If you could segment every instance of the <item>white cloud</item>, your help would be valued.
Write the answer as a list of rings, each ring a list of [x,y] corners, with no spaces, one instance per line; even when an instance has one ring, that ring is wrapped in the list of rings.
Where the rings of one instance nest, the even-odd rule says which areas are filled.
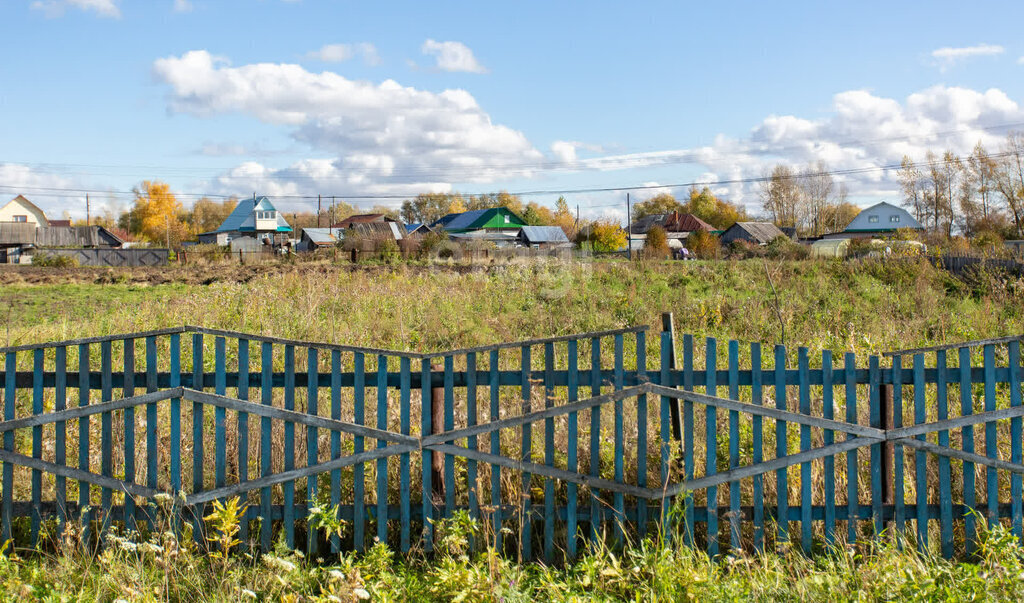
[[[325,190],[400,191],[446,190],[452,182],[492,182],[510,172],[501,166],[516,166],[516,175],[530,177],[530,165],[540,166],[547,159],[517,130],[495,123],[467,91],[454,89],[437,93],[400,85],[391,79],[378,83],[350,80],[333,72],[311,73],[298,65],[265,63],[234,67],[204,51],[196,51],[155,61],[154,75],[170,87],[169,106],[172,111],[206,117],[228,113],[244,113],[264,122],[286,127],[295,140],[308,144],[321,157],[275,171],[250,164],[228,180],[242,186],[241,178],[268,179],[291,184],[290,190],[313,192]]]
[[[183,13],[187,13],[193,11],[193,6],[190,0],[174,0],[173,8],[174,12]]]
[[[931,57],[935,59],[940,68],[944,70],[952,66],[958,62],[972,58],[987,56],[994,56],[999,55],[1005,52],[1005,48],[999,45],[982,44],[965,47],[944,47],[936,49],[931,52]]]
[[[84,11],[92,11],[104,17],[120,18],[121,14],[118,4],[118,0],[37,0],[31,3],[31,9],[41,10],[49,18],[61,17],[69,7]]]
[[[364,42],[353,44],[328,44],[315,51],[308,52],[304,58],[326,62],[343,62],[352,58],[358,54],[362,57],[364,62],[369,65],[379,65],[380,59],[376,48],[373,44]]]
[[[423,54],[436,57],[436,68],[443,71],[455,72],[486,73],[487,71],[476,59],[471,49],[461,42],[451,41],[439,42],[428,38],[420,49]]]
[[[21,193],[44,211],[49,219],[62,219],[66,211],[73,219],[84,219],[86,215],[86,194],[72,191],[65,192],[60,189],[78,189],[87,188],[79,181],[62,175],[41,171],[26,165],[11,163],[0,163],[0,207]],[[93,217],[109,212],[116,214],[122,209],[122,199],[116,194],[95,193],[90,195],[90,206]]]

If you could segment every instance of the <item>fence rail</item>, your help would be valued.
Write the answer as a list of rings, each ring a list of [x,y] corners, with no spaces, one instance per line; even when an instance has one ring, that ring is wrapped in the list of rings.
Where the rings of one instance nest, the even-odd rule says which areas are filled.
[[[838,541],[857,543],[892,528],[924,548],[934,541],[945,556],[973,550],[979,519],[1004,523],[1022,537],[1022,426],[1020,336],[859,357],[847,352],[839,365],[828,350],[812,359],[809,350],[741,344],[683,336],[679,355],[671,328],[649,343],[645,326],[428,353],[391,351],[187,326],[155,331],[1,348],[3,397],[0,538],[36,548],[70,521],[83,522],[87,542],[98,542],[111,525],[150,530],[160,522],[159,494],[169,494],[200,542],[205,542],[204,509],[212,502],[239,495],[248,505],[241,538],[254,548],[268,549],[277,533],[291,546],[316,551],[364,550],[374,536],[398,549],[433,548],[434,522],[464,509],[485,528],[483,538],[501,551],[552,560],[572,557],[598,538],[617,543],[665,528],[713,554],[732,549],[765,550],[792,540],[807,552]],[[308,524],[312,508],[333,508],[347,524],[342,534],[324,535]]]

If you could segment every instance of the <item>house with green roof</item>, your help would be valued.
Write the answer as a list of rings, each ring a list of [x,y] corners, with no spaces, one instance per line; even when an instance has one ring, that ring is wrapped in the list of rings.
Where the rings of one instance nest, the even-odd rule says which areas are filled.
[[[464,234],[482,231],[486,232],[504,234],[517,234],[526,223],[523,219],[505,207],[497,207],[449,214],[429,225],[433,229],[442,229],[451,234]]]
[[[282,237],[286,237],[294,231],[283,216],[266,196],[255,197],[240,201],[233,211],[215,231],[198,234],[199,243],[227,245],[234,239],[246,237],[275,241]]]

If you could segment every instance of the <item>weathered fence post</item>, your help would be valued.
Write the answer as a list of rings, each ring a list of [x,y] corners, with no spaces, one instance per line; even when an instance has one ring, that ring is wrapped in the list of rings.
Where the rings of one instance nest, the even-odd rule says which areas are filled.
[[[664,312],[662,315],[662,330],[669,333],[669,357],[660,359],[662,363],[666,363],[674,371],[677,367],[677,363],[675,350],[676,346],[675,342],[674,319],[672,312]],[[682,427],[681,420],[680,403],[679,399],[672,398],[670,402],[671,423],[673,440],[682,441]],[[666,382],[662,386],[669,386]]]
[[[444,432],[444,388],[432,385],[430,393],[431,434],[439,434]],[[432,496],[436,505],[445,498],[445,486],[443,476],[443,470],[444,458],[441,452],[433,451],[431,472]],[[431,373],[440,373],[445,369],[442,363],[431,363]]]
[[[893,467],[894,463],[894,442],[888,441],[883,444],[882,450],[881,467],[882,478],[881,483],[881,496],[883,505],[894,505],[894,497]],[[880,388],[880,401],[881,428],[885,430],[893,430],[893,385],[889,383],[883,383]],[[887,528],[892,526],[892,519],[885,522]]]

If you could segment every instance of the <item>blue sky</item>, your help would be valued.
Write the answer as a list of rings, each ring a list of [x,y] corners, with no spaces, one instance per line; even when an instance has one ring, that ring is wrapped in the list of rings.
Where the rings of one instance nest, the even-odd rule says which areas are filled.
[[[800,166],[820,157],[834,170],[889,165],[906,153],[919,160],[927,149],[967,152],[979,139],[994,149],[1010,128],[1024,129],[1024,44],[1018,36],[1024,5],[1016,2],[684,3],[519,2],[515,3],[362,3],[319,0],[2,0],[0,15],[0,200],[21,192],[53,214],[83,215],[86,189],[99,206],[118,210],[130,201],[129,190],[145,179],[167,180],[187,204],[197,195],[272,194],[287,211],[314,208],[316,194],[344,196],[356,205],[397,204],[401,199],[361,199],[357,196],[399,197],[429,190],[524,191],[661,186],[707,181],[719,194],[758,210],[757,184],[728,182],[760,176],[778,161]],[[892,173],[878,171],[843,179],[854,201],[899,200]],[[620,217],[625,191],[566,194],[587,215]],[[665,189],[681,195],[685,189],[637,188],[631,194],[639,200]],[[526,197],[550,204],[558,195],[531,194]]]

